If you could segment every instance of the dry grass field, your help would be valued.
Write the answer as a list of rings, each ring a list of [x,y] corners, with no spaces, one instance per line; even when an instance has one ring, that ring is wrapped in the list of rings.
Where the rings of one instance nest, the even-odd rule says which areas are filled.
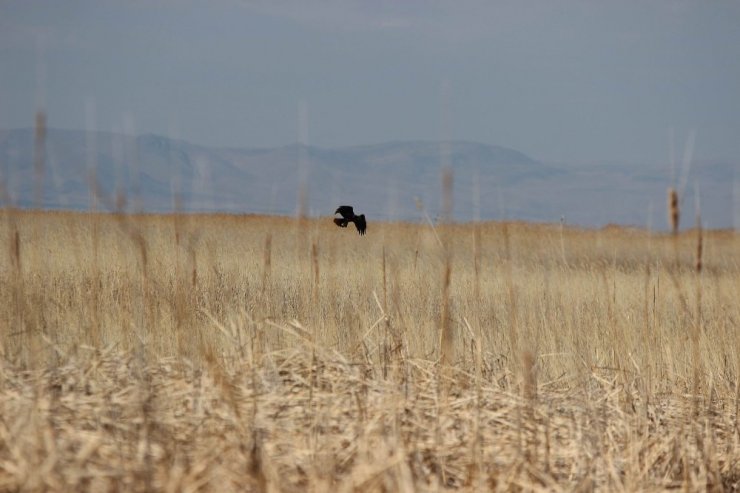
[[[620,228],[588,230],[516,223],[448,224],[369,223],[368,236],[335,227],[331,220],[219,215],[125,215],[18,211],[5,208],[0,219],[0,491],[533,491],[740,491],[740,234],[724,231],[686,231],[674,236]]]

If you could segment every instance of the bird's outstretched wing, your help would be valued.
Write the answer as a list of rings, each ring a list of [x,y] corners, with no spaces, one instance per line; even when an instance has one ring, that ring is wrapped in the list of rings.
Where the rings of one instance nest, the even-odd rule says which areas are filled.
[[[365,216],[363,213],[362,215],[356,216],[354,220],[355,225],[360,235],[365,235],[367,227],[366,223]]]
[[[348,224],[349,221],[347,219],[341,218],[334,218],[334,223],[338,226],[344,228],[346,228]]]
[[[344,206],[340,206],[336,209],[335,214],[341,214],[343,218],[350,220],[354,218],[354,214],[353,207],[352,206],[342,205]]]

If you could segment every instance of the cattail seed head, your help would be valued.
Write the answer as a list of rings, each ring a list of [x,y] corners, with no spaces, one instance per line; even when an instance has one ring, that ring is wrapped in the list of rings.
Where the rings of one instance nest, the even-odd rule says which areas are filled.
[[[669,222],[671,226],[671,229],[674,234],[678,232],[679,220],[680,216],[679,207],[678,194],[676,190],[672,187],[668,189],[668,202]]]
[[[20,272],[20,266],[21,262],[20,260],[21,256],[20,252],[21,248],[20,236],[18,230],[14,231],[13,239],[11,245],[12,258],[13,258],[16,267]]]

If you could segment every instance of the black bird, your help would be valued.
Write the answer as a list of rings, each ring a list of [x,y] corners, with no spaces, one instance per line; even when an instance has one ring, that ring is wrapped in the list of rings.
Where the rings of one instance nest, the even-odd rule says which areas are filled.
[[[365,235],[367,227],[364,213],[360,215],[355,215],[352,206],[343,205],[336,209],[335,214],[340,214],[343,218],[334,218],[334,222],[338,227],[346,228],[349,222],[354,222],[355,225],[360,235]]]

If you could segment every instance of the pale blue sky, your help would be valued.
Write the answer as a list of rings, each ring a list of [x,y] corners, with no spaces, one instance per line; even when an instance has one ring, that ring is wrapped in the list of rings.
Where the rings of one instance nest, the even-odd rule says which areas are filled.
[[[740,2],[648,1],[382,1],[220,1],[162,0],[121,2],[99,1],[0,1],[0,128],[32,126],[35,108],[43,104],[52,127],[86,128],[86,102],[94,101],[96,127],[101,130],[121,129],[128,120],[136,133],[159,133],[205,144],[243,147],[285,145],[302,139],[313,145],[333,147],[393,140],[454,138],[513,147],[541,160],[560,162],[621,161],[659,163],[669,158],[669,134],[673,128],[677,150],[690,131],[696,130],[695,158],[740,158]]]

